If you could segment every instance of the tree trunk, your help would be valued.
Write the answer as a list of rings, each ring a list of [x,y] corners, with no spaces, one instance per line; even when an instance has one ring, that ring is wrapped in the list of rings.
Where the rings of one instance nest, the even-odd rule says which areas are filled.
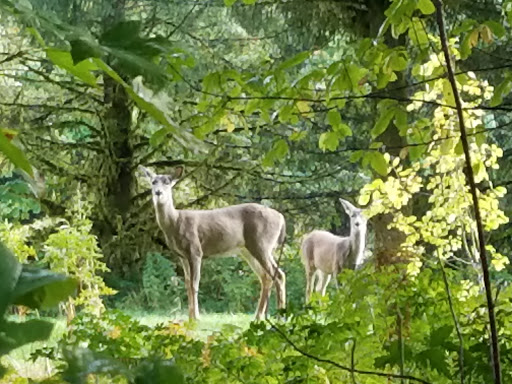
[[[374,241],[374,253],[377,266],[393,264],[400,261],[399,253],[401,245],[405,239],[405,235],[401,232],[395,229],[390,229],[389,226],[393,219],[393,215],[389,214],[382,214],[372,218],[372,224],[375,236]],[[389,1],[375,0],[370,0],[368,3],[367,26],[368,30],[368,36],[376,37],[385,19],[384,13],[389,5]],[[405,139],[400,136],[398,129],[392,120],[389,126],[376,140],[383,143],[386,148],[396,148],[405,145]],[[401,88],[397,90],[389,90],[390,96],[401,98],[407,97],[407,88],[403,87],[407,82],[403,73],[397,73],[398,79],[394,82],[389,84],[387,88]],[[403,45],[405,41],[403,36],[397,40],[392,37],[389,30],[384,36],[385,42],[389,47]],[[401,149],[385,149],[392,155],[397,156]]]
[[[103,126],[106,150],[102,159],[100,174],[104,183],[100,187],[99,195],[103,197],[99,203],[97,219],[94,224],[107,265],[114,271],[128,274],[132,268],[130,257],[132,253],[123,248],[122,233],[120,233],[132,206],[133,177],[132,168],[134,154],[131,140],[132,112],[129,98],[124,88],[111,78],[104,74],[104,101]],[[104,19],[104,29],[108,29],[123,19],[124,15],[125,0],[118,0],[112,7],[112,12]],[[113,63],[108,64],[116,69]]]

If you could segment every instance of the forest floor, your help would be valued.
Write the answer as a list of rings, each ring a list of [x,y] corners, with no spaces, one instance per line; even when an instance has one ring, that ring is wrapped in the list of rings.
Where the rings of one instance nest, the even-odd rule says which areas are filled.
[[[66,330],[66,323],[65,318],[44,318],[55,323],[55,327],[49,340],[45,342],[37,342],[21,347],[2,357],[0,361],[3,365],[15,371],[19,376],[34,379],[43,379],[52,375],[55,368],[50,360],[45,358],[39,358],[34,363],[31,359],[31,354],[36,350],[45,347],[51,347],[55,346],[64,334]],[[201,315],[200,319],[190,334],[194,337],[205,340],[208,335],[220,330],[225,326],[233,326],[243,328],[247,328],[253,319],[253,315],[243,314],[215,313]],[[149,326],[153,326],[160,323],[175,322],[184,322],[188,319],[186,314],[176,314],[172,316],[166,316],[162,313],[151,313],[139,311],[123,311],[142,323]],[[16,322],[16,317],[11,319]],[[0,384],[4,382],[0,379]]]

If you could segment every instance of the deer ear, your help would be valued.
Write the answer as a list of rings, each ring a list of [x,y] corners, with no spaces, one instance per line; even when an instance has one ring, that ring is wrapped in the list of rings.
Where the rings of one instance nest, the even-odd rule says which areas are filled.
[[[356,208],[349,202],[343,199],[339,198],[339,200],[341,203],[346,213],[350,215]]]
[[[173,180],[177,180],[181,178],[183,174],[184,170],[184,167],[182,166],[176,166],[172,174],[172,176]]]
[[[154,178],[155,174],[153,172],[139,164],[138,169],[143,172],[146,177],[151,180],[152,179]]]

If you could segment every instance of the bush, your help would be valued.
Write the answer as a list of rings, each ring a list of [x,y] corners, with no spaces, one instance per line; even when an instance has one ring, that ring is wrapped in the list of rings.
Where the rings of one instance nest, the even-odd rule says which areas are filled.
[[[180,310],[184,301],[186,306],[186,299],[184,283],[177,275],[173,263],[158,253],[149,253],[144,262],[142,272],[142,290],[145,300],[148,309]]]
[[[331,299],[314,300],[312,305],[287,314],[288,322],[253,322],[246,331],[235,327],[226,327],[203,340],[194,338],[191,330],[182,324],[170,323],[148,327],[118,311],[107,311],[99,318],[86,314],[80,315],[73,321],[69,336],[63,342],[64,349],[86,345],[93,353],[100,353],[106,358],[119,360],[129,367],[137,367],[142,360],[152,357],[174,361],[188,383],[273,383],[296,382],[341,384],[351,382],[379,384],[388,382],[403,369],[404,374],[420,378],[431,383],[447,384],[457,381],[459,374],[458,354],[461,348],[449,306],[443,281],[440,271],[426,269],[413,279],[404,279],[405,273],[397,266],[376,271],[369,265],[355,273],[349,270],[343,271],[340,277],[340,290]],[[447,278],[451,288],[454,310],[459,322],[464,343],[464,373],[475,382],[492,382],[486,326],[486,315],[483,306],[486,298],[468,282],[460,272],[448,271]],[[497,319],[500,326],[503,357],[511,353],[512,330],[507,322],[511,308],[512,288],[506,287],[500,291],[501,300],[497,303]],[[382,377],[357,373],[354,378],[346,368],[352,365],[360,370],[387,373]],[[505,382],[512,379],[510,361],[503,359],[503,370]],[[299,351],[318,357],[322,361],[315,361]]]

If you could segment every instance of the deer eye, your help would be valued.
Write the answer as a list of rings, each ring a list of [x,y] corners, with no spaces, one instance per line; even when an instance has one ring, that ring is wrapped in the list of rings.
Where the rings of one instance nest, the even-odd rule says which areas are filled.
[[[166,178],[167,179],[163,179],[165,180],[163,181],[165,185],[169,185],[170,184],[170,180]]]
[[[153,180],[152,183],[152,185],[156,185],[157,184],[157,180]]]

